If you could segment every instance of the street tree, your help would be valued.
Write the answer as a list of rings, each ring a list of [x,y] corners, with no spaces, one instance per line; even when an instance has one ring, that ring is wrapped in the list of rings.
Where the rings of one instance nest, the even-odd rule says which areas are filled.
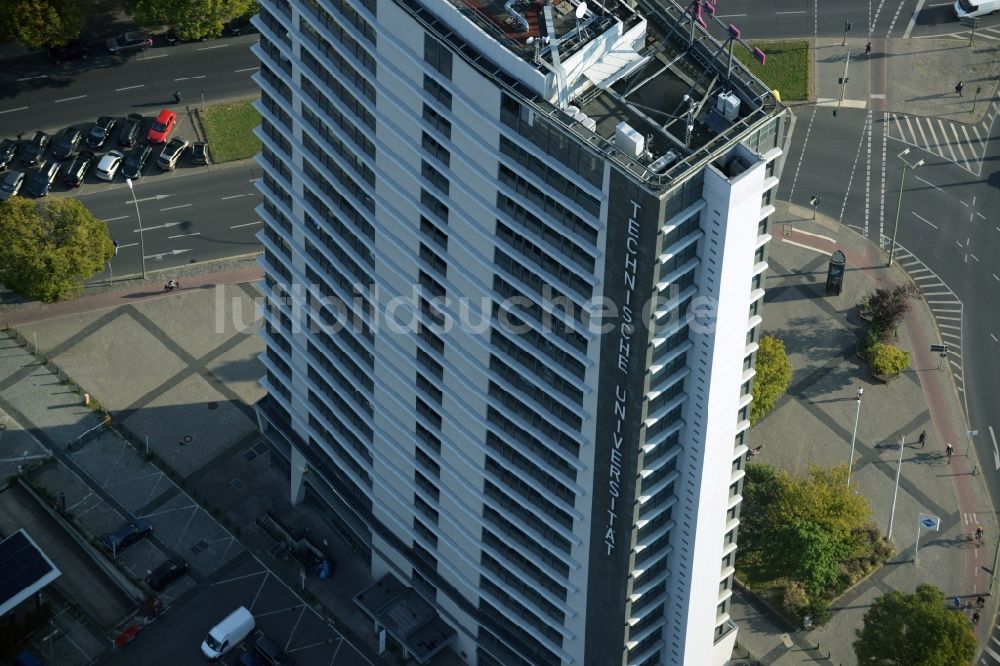
[[[751,404],[750,422],[752,427],[773,408],[776,402],[786,391],[791,381],[792,367],[785,352],[783,340],[770,336],[764,336],[759,343],[756,362],[756,374],[753,380],[753,400]]]
[[[845,543],[826,528],[810,520],[796,519],[782,525],[774,534],[774,556],[769,564],[774,569],[801,583],[811,599],[821,598],[827,590],[835,588],[842,574],[841,563],[849,554],[849,550]]]
[[[857,493],[847,483],[848,469],[846,464],[832,467],[810,466],[806,475],[802,477],[791,477],[785,474],[783,491],[772,510],[781,522],[786,523],[799,520],[819,525],[842,543],[851,543],[855,538],[854,531],[870,522],[871,512],[865,497]]]
[[[96,218],[76,199],[56,198],[39,203],[31,200],[15,197],[0,204],[0,282],[26,298],[46,302],[75,297],[82,293],[84,282],[102,269],[115,252],[105,224]]]
[[[972,663],[976,650],[976,641],[969,622],[964,614],[947,608],[944,592],[931,585],[921,584],[912,595],[893,591],[879,597],[864,615],[863,628],[855,631],[857,638],[853,644],[859,666],[955,666]]]
[[[257,0],[124,0],[125,9],[139,24],[151,29],[166,25],[172,26],[180,39],[198,39],[204,37],[218,37],[222,32],[225,20],[235,17],[248,15],[256,12],[259,6]]]
[[[871,327],[883,342],[888,342],[895,339],[897,328],[910,309],[909,301],[919,293],[918,289],[911,285],[898,285],[892,289],[879,288],[867,297],[863,308],[865,312],[871,319]]]
[[[740,516],[740,527],[739,531],[740,547],[745,551],[754,549],[763,544],[770,538],[779,523],[774,512],[785,486],[784,474],[775,467],[763,464],[749,463],[745,469],[743,500]]]
[[[0,35],[11,35],[23,45],[32,48],[63,45],[70,40],[78,38],[84,26],[85,18],[81,3],[77,0],[6,0],[0,3]]]

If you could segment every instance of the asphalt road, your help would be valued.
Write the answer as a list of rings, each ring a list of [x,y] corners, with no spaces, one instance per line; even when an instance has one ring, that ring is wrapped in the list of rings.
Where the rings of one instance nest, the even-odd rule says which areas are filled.
[[[220,573],[183,600],[177,609],[169,610],[143,631],[127,647],[103,662],[111,665],[132,666],[136,664],[151,666],[207,663],[200,651],[201,642],[212,627],[240,605],[248,608],[255,617],[256,627],[250,637],[217,663],[227,666],[235,666],[244,652],[251,650],[256,637],[263,634],[283,648],[297,666],[363,666],[371,663],[340,636],[334,628],[305,604],[296,594],[277,579],[254,557],[247,555],[240,558],[234,566]]]
[[[257,90],[250,78],[259,66],[249,47],[257,41],[257,34],[166,47],[155,47],[129,58],[100,54],[88,60],[60,65],[51,64],[44,56],[34,56],[4,61],[0,79],[0,137],[13,137],[19,129],[28,137],[33,130],[53,131],[75,124],[92,122],[100,115],[125,115],[133,111],[153,116],[163,106],[173,106],[173,92],[179,91],[187,103],[200,104],[203,90],[205,102],[257,94]]]
[[[243,254],[259,250],[260,244],[254,237],[263,227],[254,210],[261,200],[253,181],[260,177],[260,170],[254,161],[210,167],[192,167],[184,164],[172,173],[161,172],[154,164],[147,165],[145,173],[134,185],[135,200],[120,177],[112,183],[103,183],[89,176],[80,199],[97,218],[106,221],[112,239],[120,242],[119,253],[111,260],[111,271],[118,276],[137,273],[141,271],[139,221],[141,215],[143,245],[147,271],[165,269],[191,263]],[[112,275],[107,272],[95,276],[94,281],[105,280]]]
[[[844,35],[845,21],[852,21],[851,37],[868,36],[871,25],[871,34],[881,37],[901,36],[917,4],[917,0],[874,0],[870,2],[859,0],[838,0],[834,2],[812,0],[719,0],[716,7],[716,16],[727,23],[731,23],[742,29],[745,38],[754,39],[770,37],[835,37]]]

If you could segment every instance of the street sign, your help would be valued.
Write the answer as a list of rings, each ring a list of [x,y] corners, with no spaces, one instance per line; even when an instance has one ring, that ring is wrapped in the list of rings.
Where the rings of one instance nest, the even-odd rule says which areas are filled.
[[[919,523],[921,528],[928,529],[939,530],[940,523],[940,519],[939,517],[926,514],[919,514]]]
[[[970,27],[977,27],[979,19],[975,17],[961,17],[960,22],[963,26]]]

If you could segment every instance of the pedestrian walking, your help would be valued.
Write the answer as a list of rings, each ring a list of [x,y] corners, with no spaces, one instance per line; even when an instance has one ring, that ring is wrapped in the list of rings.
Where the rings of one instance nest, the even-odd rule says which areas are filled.
[[[954,599],[954,606],[956,610],[961,610],[961,601],[960,599],[957,595]]]
[[[926,440],[926,430],[924,430],[920,433],[919,438],[919,443],[921,448],[923,448]]]
[[[985,603],[985,598],[982,596],[978,596],[976,602],[976,606],[978,609],[982,609],[984,607]]]
[[[868,41],[865,48],[865,54],[866,58],[869,57],[872,50],[872,45],[870,41]]]
[[[978,525],[975,532],[976,539],[981,543],[984,535],[984,531],[982,526]]]
[[[179,91],[175,91],[173,96],[175,101],[178,105],[182,101],[182,97]]]
[[[946,447],[946,455],[948,459],[949,466],[954,452],[954,448],[951,443],[948,443]]]
[[[17,130],[16,134],[18,142],[19,141],[21,141],[24,133],[22,130]]]
[[[956,93],[961,97],[963,96],[964,83],[965,82],[961,80],[956,84],[955,89]]]
[[[972,618],[972,622],[973,626],[977,626],[980,619],[980,614],[978,610],[973,613]]]

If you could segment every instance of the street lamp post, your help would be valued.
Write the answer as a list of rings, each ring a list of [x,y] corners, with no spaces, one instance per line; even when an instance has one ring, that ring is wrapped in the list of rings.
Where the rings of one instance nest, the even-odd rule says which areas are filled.
[[[892,529],[897,496],[902,462],[903,450],[905,447],[905,441],[904,436],[901,436],[899,457],[895,482],[892,505],[886,537],[887,540],[891,539]]]
[[[924,164],[924,159],[921,159],[917,162],[913,164],[908,163],[904,158],[910,151],[909,147],[896,156],[902,162],[903,166],[900,184],[895,221],[893,229],[887,266],[891,267],[892,265],[897,234],[906,172],[907,168],[916,169]]]
[[[852,436],[851,449],[851,453],[849,461],[849,468],[847,481],[847,485],[849,488],[853,464],[853,459],[855,451],[855,445],[857,432],[859,421],[861,404],[861,400],[863,393],[863,388],[859,387],[856,396],[856,417]]]
[[[126,178],[125,180],[132,194],[134,203],[136,208],[139,227],[140,239],[140,246],[142,278],[146,280],[146,271],[144,247],[143,230],[141,220],[141,216],[136,196],[134,190],[132,179]]]

